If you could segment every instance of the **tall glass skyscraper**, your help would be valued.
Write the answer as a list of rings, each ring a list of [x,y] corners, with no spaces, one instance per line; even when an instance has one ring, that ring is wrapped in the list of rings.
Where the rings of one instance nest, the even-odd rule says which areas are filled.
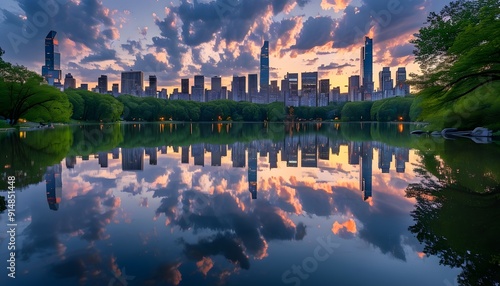
[[[58,40],[56,37],[57,31],[50,31],[45,39],[45,64],[42,68],[42,75],[48,83],[49,85],[53,85],[60,86],[61,84],[62,72],[60,68],[60,55],[58,45]]]
[[[269,86],[269,43],[268,41],[264,41],[264,43],[261,49],[260,62],[260,92],[264,94],[264,95],[268,94]]]
[[[365,37],[364,47],[361,48],[360,65],[361,83],[363,87],[363,100],[366,100],[365,95],[369,96],[371,99],[371,95],[373,92],[374,87],[373,78],[373,41],[370,37]]]

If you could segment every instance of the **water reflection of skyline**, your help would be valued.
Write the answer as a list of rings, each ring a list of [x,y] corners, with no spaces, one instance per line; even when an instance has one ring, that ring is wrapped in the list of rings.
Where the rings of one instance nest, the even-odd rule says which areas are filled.
[[[327,137],[316,134],[305,134],[298,136],[287,136],[282,142],[274,142],[270,140],[253,141],[248,143],[242,142],[237,142],[230,144],[222,144],[200,143],[186,146],[163,146],[155,147],[115,148],[108,152],[99,152],[93,155],[97,160],[101,168],[107,168],[109,154],[116,160],[121,158],[121,171],[144,171],[144,161],[149,157],[149,165],[158,165],[158,153],[163,155],[167,154],[170,147],[174,154],[180,155],[180,164],[192,164],[196,166],[205,167],[205,154],[210,152],[210,167],[222,167],[222,158],[227,157],[229,151],[233,168],[247,168],[247,177],[248,189],[252,199],[257,199],[258,185],[258,166],[259,158],[264,159],[271,169],[278,169],[278,157],[289,168],[318,168],[318,162],[330,160],[330,155],[339,155],[341,145],[347,147],[348,153],[348,164],[352,166],[359,166],[359,189],[363,195],[363,200],[367,201],[372,197],[373,155],[374,149],[378,150],[378,167],[381,173],[389,173],[393,158],[395,158],[395,172],[405,174],[406,164],[409,160],[409,148],[391,146],[382,142],[370,141],[357,142],[353,141],[333,140]],[[58,170],[57,165],[47,168],[47,196],[49,196],[49,182],[53,177],[54,170]],[[65,159],[67,169],[73,169],[77,163],[77,156],[70,156]],[[81,157],[84,162],[89,159],[89,155]],[[49,200],[49,206],[54,207]],[[50,194],[54,193],[51,188]]]
[[[296,136],[286,136],[280,141],[262,140],[229,144],[203,143],[181,146],[136,147],[132,144],[107,151],[102,150],[83,156],[68,156],[61,163],[46,169],[47,194],[55,193],[55,184],[48,184],[59,174],[63,192],[59,194],[59,207],[56,213],[47,208],[48,196],[41,201],[35,192],[30,198],[30,222],[20,242],[23,256],[29,261],[30,274],[22,276],[23,281],[35,281],[39,278],[47,278],[45,269],[35,270],[41,254],[52,255],[48,270],[58,274],[52,281],[59,281],[63,275],[97,285],[108,283],[116,266],[127,267],[127,273],[137,277],[130,285],[159,284],[188,285],[254,285],[261,278],[276,286],[283,283],[281,273],[293,264],[299,263],[313,251],[318,237],[330,236],[347,251],[363,249],[358,255],[392,266],[411,268],[422,249],[408,233],[411,218],[408,214],[414,203],[404,198],[402,192],[408,182],[414,179],[412,171],[402,175],[406,163],[402,154],[410,151],[372,141],[352,142],[327,138],[318,134],[300,134]],[[359,262],[337,252],[307,281],[317,285],[332,275],[331,268],[346,273],[359,266]],[[419,272],[427,265],[417,261]],[[370,201],[372,185],[376,196]],[[81,266],[78,271],[73,271],[75,263]],[[386,281],[399,281],[397,276]],[[93,275],[97,269],[103,269],[99,274]]]

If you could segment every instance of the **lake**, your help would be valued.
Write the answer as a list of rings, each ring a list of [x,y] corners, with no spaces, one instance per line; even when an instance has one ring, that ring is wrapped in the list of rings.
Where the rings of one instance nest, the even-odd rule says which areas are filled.
[[[61,126],[54,129],[0,134],[1,195],[6,197],[9,186],[15,186],[15,207],[0,214],[0,268],[2,285],[78,285],[472,285],[497,285],[500,281],[500,222],[500,147],[499,143],[477,144],[467,139],[452,140],[410,135],[410,131],[421,127],[408,124],[382,123],[206,124],[128,124]],[[8,270],[11,245],[15,245],[15,269]],[[15,279],[6,276],[15,270]]]

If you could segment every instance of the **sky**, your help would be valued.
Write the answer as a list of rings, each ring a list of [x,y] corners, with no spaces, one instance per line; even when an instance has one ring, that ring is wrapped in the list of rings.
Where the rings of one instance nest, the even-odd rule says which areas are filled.
[[[69,72],[76,78],[78,87],[82,83],[89,83],[89,87],[94,87],[100,74],[108,75],[109,89],[112,83],[119,83],[121,71],[142,70],[146,80],[149,75],[157,75],[159,87],[166,87],[169,93],[175,88],[180,88],[180,78],[189,78],[192,85],[194,75],[201,74],[205,76],[206,87],[210,89],[210,76],[222,76],[223,85],[229,86],[233,75],[247,76],[252,73],[259,73],[259,53],[264,40],[270,40],[270,79],[279,81],[289,72],[319,71],[319,79],[330,79],[331,87],[340,86],[343,93],[347,91],[347,80],[349,76],[359,74],[360,49],[366,35],[373,37],[374,73],[375,88],[379,87],[378,72],[385,66],[390,66],[394,78],[397,67],[406,67],[408,73],[419,71],[413,57],[413,45],[408,43],[424,24],[429,13],[438,11],[449,1],[437,0],[175,0],[171,1],[151,0],[132,1],[122,0],[17,0],[1,0],[0,17],[0,47],[5,51],[4,60],[23,65],[39,73],[44,62],[44,38],[50,30],[55,30],[59,39],[63,77]]]

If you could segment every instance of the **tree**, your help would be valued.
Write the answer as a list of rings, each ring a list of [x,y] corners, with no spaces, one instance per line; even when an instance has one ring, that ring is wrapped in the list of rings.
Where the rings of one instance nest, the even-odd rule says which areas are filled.
[[[66,96],[56,88],[43,84],[43,78],[39,75],[29,70],[25,66],[13,65],[0,58],[0,115],[10,119],[11,126],[16,125],[21,117],[25,117],[35,120],[39,119],[45,121],[57,121],[64,122],[68,121],[71,115],[71,105]],[[4,52],[0,48],[0,57]]]
[[[471,1],[462,0],[453,2],[446,6],[438,13],[431,13],[427,20],[427,26],[420,29],[411,42],[415,45],[416,62],[420,64],[423,75],[412,74],[413,78],[410,82],[420,90],[419,95],[422,101],[422,117],[439,127],[451,126],[456,127],[471,127],[479,125],[485,125],[498,126],[497,108],[500,107],[500,101],[495,92],[500,85],[500,17],[500,7],[497,0],[485,0]]]

